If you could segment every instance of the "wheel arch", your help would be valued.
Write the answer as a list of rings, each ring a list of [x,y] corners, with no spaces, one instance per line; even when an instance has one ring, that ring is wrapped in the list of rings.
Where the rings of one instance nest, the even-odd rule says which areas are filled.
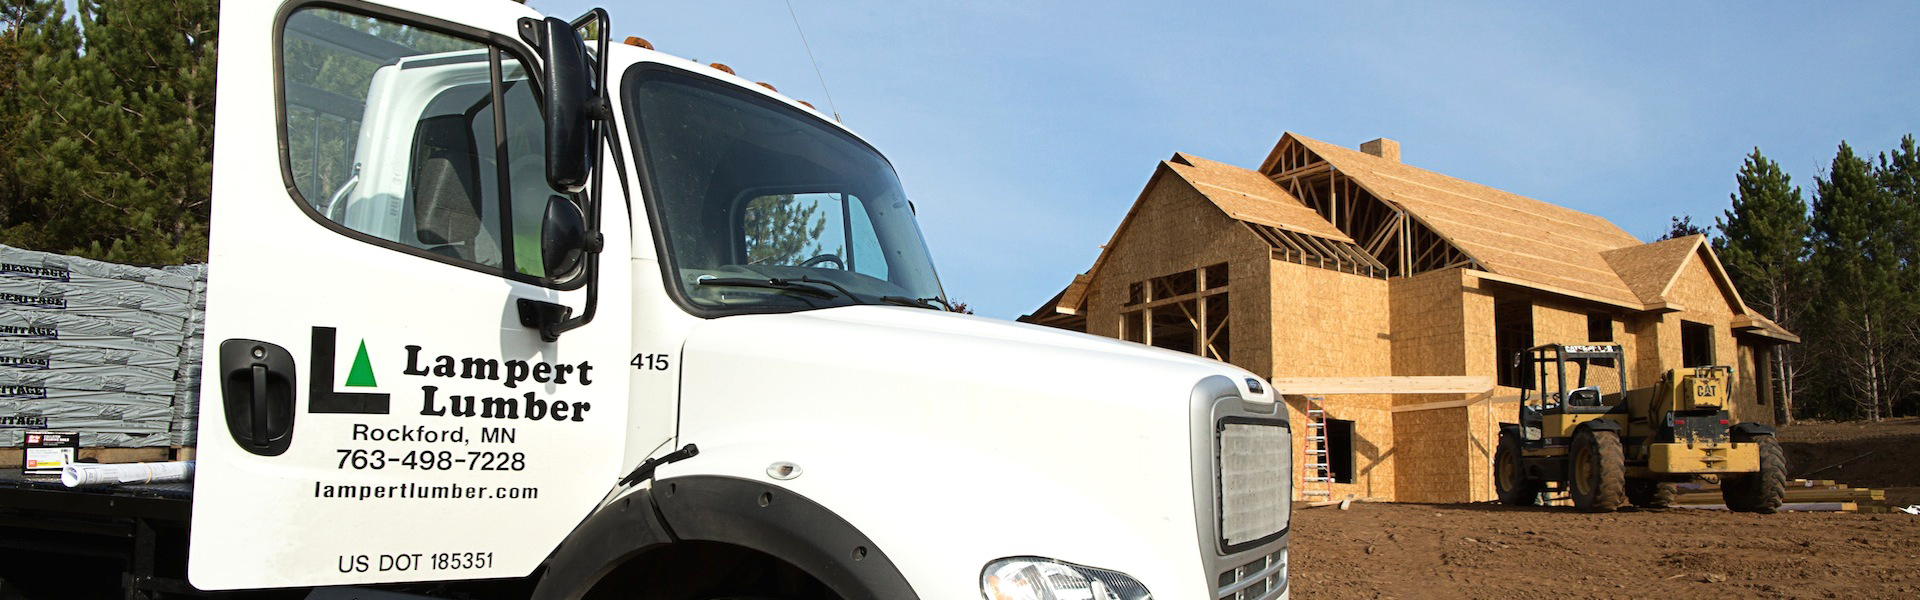
[[[664,479],[655,483],[653,497],[660,514],[677,540],[715,542],[757,551],[793,565],[825,585],[846,600],[917,600],[917,594],[882,549],[856,527],[826,507],[795,492],[758,481],[724,476],[698,475]]]
[[[1623,428],[1619,422],[1609,419],[1595,419],[1579,424],[1574,431],[1575,435],[1582,431],[1588,430],[1595,431],[1609,431],[1619,435],[1623,432]]]
[[[750,480],[718,476],[685,476],[657,481],[651,488],[634,492],[600,509],[575,529],[548,560],[532,598],[536,600],[577,599],[587,595],[612,574],[639,560],[651,560],[686,548],[733,548],[761,555],[801,571],[845,600],[917,600],[917,595],[885,553],[855,527],[825,507],[789,490]]]
[[[1735,441],[1749,441],[1758,436],[1767,435],[1775,435],[1775,430],[1770,426],[1764,424],[1751,422],[1744,422],[1734,425],[1731,430],[1731,433]]]

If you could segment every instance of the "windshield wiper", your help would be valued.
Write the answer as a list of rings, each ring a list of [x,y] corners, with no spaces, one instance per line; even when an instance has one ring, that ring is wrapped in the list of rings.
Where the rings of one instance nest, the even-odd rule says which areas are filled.
[[[912,298],[901,296],[882,296],[880,300],[899,305],[939,310],[945,310],[951,312],[951,307],[943,300],[936,297],[920,298]],[[936,302],[941,306],[934,306]]]
[[[782,282],[797,282],[813,284],[819,284],[831,287],[846,297],[859,300],[849,289],[831,281],[821,279],[817,279],[807,276],[802,276],[794,279],[774,279],[771,281]]]
[[[794,280],[775,278],[764,279],[744,278],[698,278],[695,283],[699,285],[712,285],[767,288],[798,293],[824,299],[836,298],[843,293],[849,297],[853,297],[838,286],[832,286],[841,292],[798,283]],[[812,282],[803,277],[800,281]]]

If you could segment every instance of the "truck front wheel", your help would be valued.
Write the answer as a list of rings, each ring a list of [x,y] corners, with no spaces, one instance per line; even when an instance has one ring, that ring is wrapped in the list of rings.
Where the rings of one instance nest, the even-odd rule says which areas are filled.
[[[1571,446],[1569,472],[1570,494],[1576,507],[1586,512],[1611,512],[1626,504],[1624,453],[1616,432],[1590,429],[1585,429],[1576,434]]]
[[[1668,508],[1676,504],[1677,496],[1677,488],[1676,484],[1645,478],[1629,478],[1626,489],[1630,501],[1636,506],[1644,508]]]
[[[1497,496],[1502,503],[1513,506],[1537,506],[1542,488],[1541,483],[1528,477],[1521,459],[1521,450],[1519,442],[1514,436],[1502,435],[1496,453],[1494,463],[1494,474]]]
[[[1759,457],[1759,471],[1725,478],[1721,486],[1723,499],[1730,510],[1737,512],[1751,512],[1763,514],[1774,514],[1784,503],[1786,476],[1786,467],[1783,454],[1773,435],[1754,435],[1749,442],[1758,445]]]

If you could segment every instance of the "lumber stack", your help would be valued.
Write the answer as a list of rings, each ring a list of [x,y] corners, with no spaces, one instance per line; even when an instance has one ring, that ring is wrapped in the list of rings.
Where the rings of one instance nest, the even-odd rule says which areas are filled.
[[[0,447],[19,447],[24,429],[46,429],[79,432],[82,447],[101,449],[147,448],[164,451],[170,447],[192,443],[193,418],[197,418],[198,377],[206,275],[204,265],[160,268],[138,267],[0,246]],[[0,452],[9,461],[18,455]]]
[[[1864,501],[1885,501],[1885,490],[1865,488],[1854,488],[1829,480],[1811,480],[1797,479],[1788,481],[1785,496],[1785,503],[1780,510],[1799,511],[1833,511],[1852,512],[1858,510],[1858,503]],[[1712,509],[1726,509],[1718,483],[1683,483],[1678,485],[1677,506],[1685,508]]]

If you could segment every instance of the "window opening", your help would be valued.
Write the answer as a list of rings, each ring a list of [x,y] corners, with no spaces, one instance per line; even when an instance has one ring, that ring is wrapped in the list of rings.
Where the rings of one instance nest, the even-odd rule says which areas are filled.
[[[1587,339],[1589,343],[1605,343],[1614,341],[1613,328],[1613,319],[1610,314],[1602,312],[1592,312],[1587,314]],[[1608,358],[1602,359],[1592,359],[1592,364],[1597,367],[1616,368],[1615,360]]]
[[[1681,322],[1683,367],[1690,367],[1711,366],[1716,364],[1713,344],[1714,328],[1709,325],[1684,320]]]
[[[1231,360],[1230,307],[1226,286],[1229,280],[1227,263],[1219,263],[1196,269],[1182,271],[1129,284],[1127,301],[1121,315],[1119,338],[1223,361]]]
[[[1535,388],[1535,368],[1515,368],[1515,362],[1520,353],[1534,345],[1532,305],[1525,301],[1503,301],[1496,303],[1494,330],[1496,345],[1496,369],[1498,385],[1531,389]]]
[[[1588,313],[1587,318],[1587,336],[1589,342],[1610,342],[1614,340],[1613,331],[1613,321],[1611,315],[1604,313]]]

